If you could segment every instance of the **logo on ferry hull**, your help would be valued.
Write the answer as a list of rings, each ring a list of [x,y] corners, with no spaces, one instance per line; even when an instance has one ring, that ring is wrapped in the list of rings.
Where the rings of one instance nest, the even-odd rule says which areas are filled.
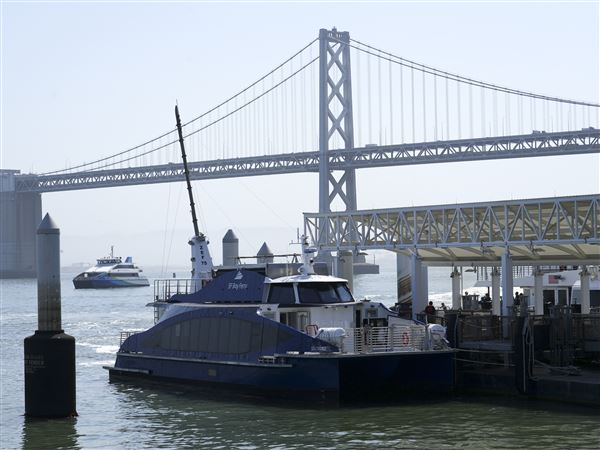
[[[228,283],[228,285],[227,289],[232,290],[244,290],[248,288],[248,284],[246,283],[240,283],[239,281],[243,279],[243,275],[239,269],[233,280],[233,282]]]

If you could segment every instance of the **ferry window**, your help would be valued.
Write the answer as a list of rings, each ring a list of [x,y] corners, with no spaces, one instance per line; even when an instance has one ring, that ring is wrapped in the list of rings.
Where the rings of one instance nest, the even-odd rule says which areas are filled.
[[[252,327],[258,327],[258,324],[253,324],[250,322],[245,320],[241,320],[238,327],[235,328],[238,330],[238,340],[239,344],[238,353],[246,353],[250,351],[251,347],[251,331]]]
[[[212,347],[215,348],[218,353],[228,353],[229,351],[228,346],[230,342],[230,336],[231,320],[226,318],[220,319],[219,339],[217,343],[213,343]]]
[[[313,303],[336,303],[352,301],[352,298],[349,291],[344,292],[345,285],[344,287],[342,283],[299,283],[298,287],[300,303],[310,304]]]
[[[297,329],[304,331],[309,323],[309,313],[307,312],[298,312],[297,325]]]
[[[189,321],[190,325],[190,333],[189,348],[186,350],[192,351],[196,351],[200,350],[199,347],[200,340],[199,339],[199,335],[200,329],[199,325],[200,323],[199,319],[193,319]]]
[[[220,321],[219,318],[209,318],[209,331],[208,340],[207,351],[211,352],[215,352],[217,348],[217,344],[219,341],[220,336],[219,333],[219,325]]]
[[[295,304],[295,297],[293,288],[293,284],[271,284],[270,286],[268,298],[268,303],[275,304]]]
[[[280,313],[280,323],[284,324],[296,329],[301,330],[305,330],[306,325],[309,323],[309,316],[308,312],[302,311],[294,312]]]
[[[336,291],[341,302],[352,302],[353,298],[351,293],[347,286],[343,283],[339,283],[336,287]]]
[[[180,347],[181,349],[186,351],[189,350],[190,346],[190,320],[182,322],[181,326]]]
[[[240,338],[240,329],[243,322],[237,319],[233,319],[230,326],[229,331],[228,342],[227,353],[241,353],[240,348],[242,342]]]
[[[201,317],[171,325],[150,337],[144,344],[171,350],[231,354],[240,354],[259,351],[262,345],[276,346],[277,342],[277,327],[264,327],[264,333],[261,324],[235,318],[217,317]]]
[[[277,347],[277,341],[278,327],[273,323],[265,323],[265,326],[263,326],[262,349],[267,350]]]
[[[197,319],[199,328],[197,350],[200,351],[209,351],[209,340],[210,322],[210,318],[200,318],[202,319]]]
[[[261,349],[262,333],[262,324],[256,323],[252,323],[251,333],[250,340],[250,351],[255,352],[259,351]]]

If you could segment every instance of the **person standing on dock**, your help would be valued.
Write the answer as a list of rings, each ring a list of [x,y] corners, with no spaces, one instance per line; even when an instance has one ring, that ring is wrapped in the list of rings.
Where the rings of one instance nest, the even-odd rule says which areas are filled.
[[[435,321],[436,310],[434,306],[432,301],[429,301],[429,303],[426,307],[424,311],[426,313],[427,317],[427,322],[430,323],[434,323]]]

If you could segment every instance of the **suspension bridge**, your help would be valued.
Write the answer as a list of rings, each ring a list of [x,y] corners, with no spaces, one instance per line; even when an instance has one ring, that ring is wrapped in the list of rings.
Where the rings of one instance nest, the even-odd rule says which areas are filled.
[[[307,172],[319,172],[319,224],[338,223],[342,214],[357,212],[357,190],[355,173],[356,169],[404,165],[594,153],[600,152],[599,105],[590,101],[561,98],[507,87],[447,71],[402,57],[350,37],[350,33],[323,29],[317,37],[267,73],[206,112],[186,122],[183,126],[192,180]],[[106,152],[106,157],[36,174],[22,174],[16,170],[4,170],[0,173],[2,224],[0,271],[5,275],[33,274],[35,265],[35,229],[41,218],[41,194],[50,192],[182,181],[183,169],[180,163],[177,133],[175,127],[131,148]],[[343,237],[327,232],[325,226],[314,229],[311,215],[305,220],[315,240],[323,248],[369,246],[369,240]],[[593,244],[600,239],[598,209],[594,206],[590,223],[579,217],[577,208],[566,208],[566,221],[585,224],[592,230],[584,242]],[[597,256],[592,244],[567,253],[588,260]],[[562,234],[561,245],[569,245],[568,240],[580,237]],[[420,244],[416,238],[411,244],[413,253]],[[598,197],[594,192],[590,205],[597,205]],[[511,246],[509,235],[505,234],[504,245]]]

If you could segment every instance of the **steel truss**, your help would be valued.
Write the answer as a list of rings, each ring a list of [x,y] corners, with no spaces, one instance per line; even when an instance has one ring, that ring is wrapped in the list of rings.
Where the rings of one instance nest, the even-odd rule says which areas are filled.
[[[485,262],[491,265],[498,263],[501,255],[508,249],[514,261],[526,261],[530,263],[566,262],[571,261],[575,264],[600,264],[600,194],[582,196],[526,200],[516,200],[482,203],[401,208],[320,214],[316,213],[304,213],[305,232],[319,249],[334,250],[386,249],[409,254],[417,254],[424,262]]]
[[[589,129],[578,131],[445,141],[336,150],[328,150],[329,170],[345,170],[351,168],[363,168],[418,164],[467,161],[493,159],[595,153],[600,153],[600,130]],[[16,175],[16,192],[48,192],[182,181],[184,176],[182,163],[161,165],[108,170],[102,170],[43,176],[33,175]],[[319,171],[319,151],[264,156],[189,163],[191,179],[209,179]]]
[[[330,163],[328,156],[330,145],[335,136],[339,136],[343,141],[345,150],[354,148],[350,53],[349,43],[350,39],[348,32],[338,32],[335,28],[331,30],[321,29],[319,38],[320,42],[319,119],[319,151],[321,156],[319,170],[319,212],[327,212],[332,210],[332,206],[336,199],[340,199],[346,210],[355,210],[357,206],[356,197],[356,180],[354,167],[343,167],[344,173],[337,179],[331,169],[335,169]]]

